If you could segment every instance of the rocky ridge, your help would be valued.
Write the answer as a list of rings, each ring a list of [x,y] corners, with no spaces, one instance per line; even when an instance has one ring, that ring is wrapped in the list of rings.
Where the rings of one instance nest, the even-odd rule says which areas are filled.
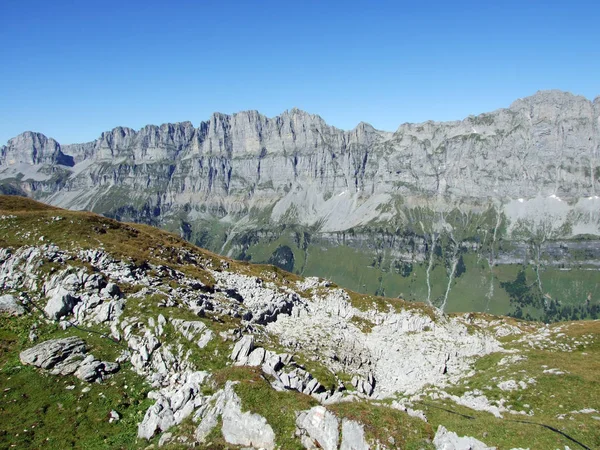
[[[229,214],[247,215],[252,209],[271,209],[271,221],[294,221],[307,225],[320,223],[322,231],[340,231],[376,220],[384,221],[392,217],[380,209],[398,195],[415,199],[431,195],[477,203],[493,201],[506,205],[518,199],[528,200],[554,195],[570,202],[594,197],[598,191],[598,159],[600,102],[558,91],[542,91],[533,96],[515,101],[510,107],[459,121],[441,123],[403,124],[393,133],[379,131],[364,122],[348,132],[327,125],[320,117],[295,109],[270,119],[254,111],[226,115],[217,113],[196,128],[189,122],[145,127],[138,131],[121,126],[103,134],[94,142],[63,146],[39,133],[27,132],[11,140],[0,149],[0,176],[16,188],[56,205],[76,209],[91,209],[108,214],[117,214],[126,199],[113,194],[129,192],[139,202],[138,215],[150,219],[157,215],[164,220],[183,209],[193,221],[208,213],[219,218]],[[519,214],[512,205],[503,208],[512,218]],[[588,211],[587,203],[583,202],[573,210]],[[544,206],[559,214],[563,213],[551,203]],[[294,218],[294,211],[306,211]],[[111,208],[104,199],[114,202]]]

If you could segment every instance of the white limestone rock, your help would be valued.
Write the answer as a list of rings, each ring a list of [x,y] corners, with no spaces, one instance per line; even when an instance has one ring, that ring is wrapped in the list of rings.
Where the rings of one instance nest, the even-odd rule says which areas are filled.
[[[337,450],[339,441],[339,420],[335,415],[322,406],[315,406],[309,410],[301,412],[296,419],[296,425],[301,434],[306,434],[312,443],[316,442],[322,450]],[[309,447],[305,445],[306,448],[311,448]]]
[[[0,314],[4,314],[14,316],[19,316],[25,313],[25,310],[21,304],[17,300],[13,295],[8,294],[0,296]]]
[[[448,431],[445,427],[439,425],[433,442],[436,450],[495,450],[497,447],[489,447],[482,442],[472,437],[465,436],[460,438],[456,433]]]
[[[346,419],[342,419],[342,440],[340,450],[368,450],[371,448],[365,438],[364,427],[358,422]]]
[[[273,430],[264,417],[254,413],[241,411],[241,402],[238,396],[234,393],[225,405],[222,415],[222,433],[225,440],[231,444],[245,446],[250,446],[267,450],[273,450],[275,447],[275,435]]]
[[[265,356],[265,349],[263,348],[255,348],[248,356],[247,365],[250,366],[261,366],[263,363]]]
[[[83,359],[86,349],[85,341],[77,337],[69,337],[60,339],[47,340],[29,349],[25,350],[20,353],[20,359],[23,364],[33,365],[42,369],[49,370],[67,359],[77,356]]]
[[[254,335],[248,334],[243,336],[240,340],[236,342],[232,351],[231,358],[235,363],[237,365],[245,365],[248,360],[248,356],[254,348]]]
[[[45,312],[49,318],[57,320],[71,313],[74,307],[80,299],[61,286],[58,287],[48,292],[49,299],[44,309]]]
[[[352,306],[345,292],[338,290],[329,290],[322,294],[314,294],[311,300],[306,302],[301,313],[296,316],[280,315],[277,321],[267,325],[267,330],[278,336],[284,345],[325,356],[323,362],[333,371],[353,372],[357,377],[354,381],[359,392],[379,398],[393,395],[397,392],[416,393],[426,385],[443,386],[457,381],[471,372],[470,363],[476,358],[503,349],[493,335],[484,331],[470,332],[460,319],[441,316],[433,318],[414,310],[392,311],[380,311],[373,309],[366,314]],[[366,334],[356,327],[349,325],[350,320],[356,316],[370,320],[376,325]],[[374,383],[368,382],[371,376]]]
[[[138,426],[138,437],[147,439],[151,439],[155,435],[160,432],[166,431],[171,427],[180,423],[205,403],[205,399],[201,394],[201,386],[209,376],[208,372],[200,371],[194,372],[183,372],[176,377],[173,383],[157,391],[153,391],[149,393],[149,397],[157,400],[146,412],[142,421]]]
[[[273,430],[263,417],[254,413],[241,411],[241,401],[233,389],[234,383],[228,381],[222,390],[213,395],[209,401],[210,406],[201,411],[201,421],[195,432],[196,441],[203,443],[208,435],[217,424],[220,416],[222,420],[222,434],[225,440],[231,444],[271,450],[275,449],[275,435]]]
[[[100,381],[110,374],[117,372],[120,368],[118,363],[114,363],[96,360],[92,354],[86,354],[86,347],[85,343],[82,339],[76,337],[48,340],[20,353],[20,359],[22,363],[32,365],[49,371],[54,375],[74,375],[81,380],[89,382]]]

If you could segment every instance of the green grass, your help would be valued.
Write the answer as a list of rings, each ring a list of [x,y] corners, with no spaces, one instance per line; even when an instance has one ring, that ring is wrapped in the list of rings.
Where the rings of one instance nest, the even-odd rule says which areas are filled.
[[[385,406],[362,402],[352,402],[348,403],[340,403],[327,407],[339,417],[354,420],[364,425],[365,434],[368,441],[378,441],[385,445],[390,446],[390,437],[394,443],[392,448],[400,448],[409,450],[426,449],[434,448],[430,441],[433,439],[434,431],[430,425],[401,411]]]
[[[280,245],[288,245],[294,254],[295,262],[294,271],[301,271],[304,276],[316,276],[334,281],[338,285],[362,294],[382,294],[389,298],[401,298],[411,301],[426,301],[428,294],[426,278],[427,262],[412,264],[412,271],[407,276],[397,273],[388,250],[382,253],[380,260],[374,250],[360,250],[342,245],[333,247],[323,243],[309,245],[307,253],[297,247],[290,235],[283,234],[272,240],[258,243],[250,247],[247,254],[252,256],[252,262],[266,262]],[[469,312],[478,311],[501,315],[515,311],[508,294],[502,287],[500,282],[513,281],[522,265],[496,265],[491,271],[486,259],[472,252],[462,255],[466,271],[452,281],[445,312]],[[563,305],[583,305],[590,296],[591,303],[600,302],[600,285],[596,271],[575,268],[567,272],[552,268],[542,268],[541,276],[545,292],[552,298],[560,300]],[[431,300],[434,304],[441,304],[448,283],[448,272],[440,258],[436,258],[430,274]],[[523,313],[539,319],[544,315],[541,309],[530,307],[523,309]],[[535,280],[535,273],[530,265],[527,270],[528,280]],[[490,298],[490,283],[494,284]]]
[[[309,409],[318,404],[316,400],[309,396],[293,391],[278,392],[273,390],[269,383],[261,373],[260,368],[244,367],[231,367],[215,372],[215,379],[221,387],[228,380],[240,382],[233,387],[242,401],[242,411],[250,411],[264,417],[272,428],[276,436],[276,443],[281,449],[299,450],[303,448],[298,439],[294,436],[295,430],[296,411]]]
[[[460,435],[470,435],[502,450],[517,447],[536,449],[562,448],[566,445],[573,449],[581,447],[571,441],[550,430],[537,425],[518,423],[514,420],[521,420],[548,425],[560,430],[591,448],[600,448],[600,428],[597,421],[591,417],[598,414],[569,414],[585,408],[600,410],[600,382],[597,376],[600,371],[600,321],[568,323],[564,341],[580,339],[582,335],[593,334],[595,341],[592,345],[581,346],[572,352],[563,352],[550,349],[538,350],[516,342],[514,338],[505,339],[507,348],[517,348],[527,359],[508,366],[498,366],[498,361],[507,354],[492,354],[479,359],[474,366],[476,373],[473,377],[466,379],[468,385],[463,384],[446,389],[448,393],[460,396],[466,391],[481,390],[490,401],[503,398],[516,410],[535,411],[533,416],[516,415],[505,413],[502,420],[489,413],[476,411],[454,404],[451,400],[441,401],[426,400],[415,407],[423,409],[434,428],[441,424]],[[509,392],[499,390],[496,386],[501,380],[528,380],[531,376],[537,382],[527,388]],[[564,375],[543,374],[544,366],[565,371]],[[475,417],[471,419],[439,409],[444,408],[462,414]],[[562,414],[566,415],[564,419],[557,418]]]
[[[594,303],[600,303],[600,277],[597,270],[577,270],[563,271],[553,268],[543,270],[540,274],[544,289],[544,291],[549,293],[551,297],[558,300],[563,304],[579,305],[585,303],[588,299]]]
[[[23,366],[18,359],[19,352],[34,345],[27,340],[27,335],[34,318],[30,315],[19,318],[0,318],[0,396],[0,448],[75,448],[98,449],[111,448],[120,449],[143,448],[148,444],[137,440],[137,424],[153,401],[146,398],[149,387],[143,379],[132,371],[128,364],[122,365],[121,370],[109,379],[99,384],[82,382],[73,376],[56,376],[47,374],[31,366]],[[91,353],[98,358],[113,360],[121,349],[98,335],[85,333],[71,328],[64,331],[52,325],[40,325],[37,330],[41,341],[56,337],[77,335],[84,338]],[[114,408],[121,416],[121,420],[115,423],[108,423],[109,414]],[[83,393],[82,388],[90,388],[89,392]],[[75,385],[73,391],[65,388]]]

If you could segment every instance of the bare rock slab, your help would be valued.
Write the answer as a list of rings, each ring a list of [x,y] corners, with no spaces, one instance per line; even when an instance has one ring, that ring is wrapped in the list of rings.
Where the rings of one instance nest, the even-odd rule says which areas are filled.
[[[69,375],[73,374],[78,378],[84,381],[91,382],[102,380],[107,375],[118,371],[120,367],[117,363],[107,362],[98,360],[92,355],[87,353],[86,345],[84,341],[77,337],[67,337],[69,338],[54,339],[43,342],[20,353],[20,359],[23,364],[32,365],[39,368],[50,371],[52,375]]]
[[[13,295],[8,294],[0,296],[0,314],[5,314],[15,316],[19,316],[25,313],[25,310],[21,304],[17,300]]]
[[[306,448],[312,448],[306,444],[315,443],[319,444],[313,448],[321,448],[324,450],[337,450],[339,439],[339,421],[335,415],[322,406],[315,406],[309,410],[300,413],[296,420],[296,424],[301,433],[305,433],[309,439],[302,439]]]
[[[472,437],[467,436],[459,437],[456,433],[449,431],[441,425],[438,428],[433,442],[435,446],[436,450],[495,450],[497,447],[489,447],[482,442]]]

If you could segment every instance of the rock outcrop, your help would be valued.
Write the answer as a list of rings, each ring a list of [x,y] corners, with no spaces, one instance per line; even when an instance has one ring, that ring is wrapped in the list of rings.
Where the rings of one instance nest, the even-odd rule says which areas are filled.
[[[200,411],[201,420],[195,435],[196,439],[202,443],[217,424],[220,417],[222,424],[221,431],[224,439],[231,444],[255,448],[263,448],[267,450],[273,450],[275,446],[275,435],[271,427],[262,416],[251,412],[242,412],[240,399],[233,389],[234,383],[228,382],[225,387],[210,398],[207,407]]]
[[[448,431],[446,428],[440,425],[437,430],[433,442],[435,446],[436,450],[495,450],[497,447],[489,447],[482,442],[472,437],[465,436],[459,437],[456,433]]]
[[[119,371],[119,364],[115,363],[97,360],[93,355],[87,353],[85,342],[82,339],[74,337],[50,340],[41,343],[20,353],[20,359],[22,363],[32,365],[48,371],[55,375],[73,375],[82,380],[89,382],[100,381],[115,372]]]
[[[5,314],[9,315],[18,316],[24,314],[25,310],[21,304],[17,300],[13,295],[8,294],[0,296],[0,314]]]
[[[302,436],[302,440],[305,448],[321,448],[325,450],[337,450],[339,441],[339,421],[337,417],[322,406],[317,406],[305,412],[300,413],[296,421],[297,428]]]
[[[296,433],[301,439],[303,446],[307,449],[342,450],[368,450],[375,447],[369,444],[366,439],[364,428],[362,424],[353,420],[346,419],[342,419],[340,429],[340,420],[332,412],[321,406],[316,406],[307,411],[303,411],[298,414],[296,422],[297,429]],[[377,448],[381,448],[378,444]]]

